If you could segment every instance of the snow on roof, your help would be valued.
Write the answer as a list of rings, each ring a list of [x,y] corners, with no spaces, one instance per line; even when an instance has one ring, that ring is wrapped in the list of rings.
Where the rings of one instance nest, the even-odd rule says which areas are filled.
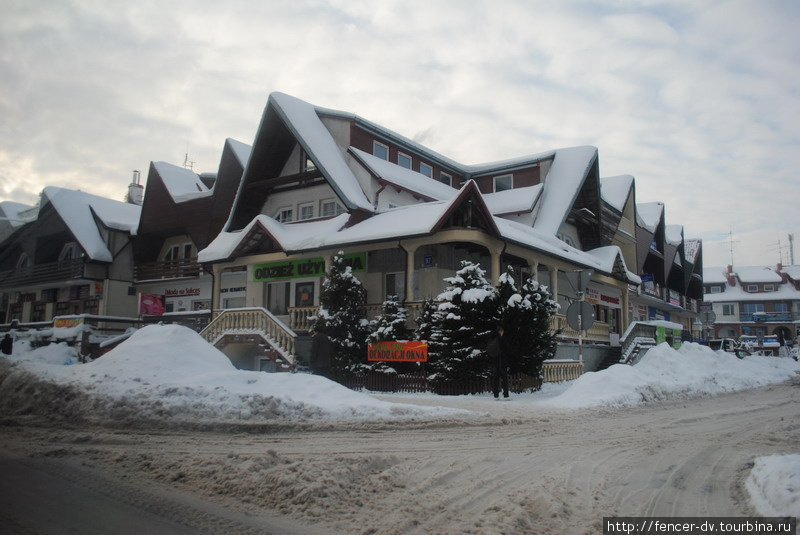
[[[393,163],[365,152],[354,147],[350,147],[350,151],[377,177],[400,188],[420,195],[432,200],[448,200],[457,194],[458,190],[422,174]]]
[[[685,249],[685,258],[692,263],[696,263],[701,249],[702,240],[698,239],[686,239],[684,243]]]
[[[252,146],[246,144],[232,138],[227,138],[226,142],[231,148],[234,154],[244,168],[248,162],[249,158],[252,151]]]
[[[537,184],[537,185],[491,193],[483,194],[483,198],[492,214],[497,215],[521,213],[532,211],[544,188],[544,184]]]
[[[303,148],[315,163],[345,204],[351,209],[361,209],[372,212],[374,209],[361,188],[360,184],[345,160],[342,152],[337,145],[330,132],[321,121],[314,106],[289,95],[275,92],[270,94],[269,100]]]
[[[597,157],[597,148],[590,146],[576,147],[556,150],[554,160],[544,181],[544,189],[539,202],[540,208],[536,216],[534,227],[542,232],[553,235],[557,234],[561,225],[567,217],[577,197],[589,171]]]
[[[31,221],[33,219],[23,212],[32,210],[34,207],[11,201],[4,201],[0,203],[0,219],[8,222],[13,227],[17,227]]]
[[[113,258],[98,228],[94,215],[106,226],[112,229],[133,233],[138,225],[141,211],[140,206],[100,197],[83,192],[54,187],[46,187],[43,191],[43,202],[49,202],[61,217],[88,256],[93,260],[111,262]]]
[[[726,268],[722,267],[708,267],[703,269],[703,284],[721,284],[727,282],[726,274]]]
[[[768,267],[756,266],[758,267],[740,267],[734,268],[739,279],[743,283],[778,283],[782,282],[781,276],[772,269]]]
[[[744,288],[741,284],[736,286],[727,286],[723,292],[719,293],[705,293],[702,299],[706,302],[758,302],[775,301],[800,300],[800,292],[795,288],[793,284],[780,284],[776,285],[776,290],[771,292],[746,292]]]
[[[661,219],[664,209],[664,203],[660,202],[653,202],[651,203],[637,204],[637,223],[642,227],[652,233],[654,233]]]
[[[683,225],[666,225],[665,230],[665,238],[668,244],[676,246],[680,245],[683,240]]]
[[[782,272],[787,274],[790,278],[796,281],[800,280],[800,266],[796,265],[790,266],[783,266],[781,270]]]
[[[269,232],[285,251],[298,251],[318,248],[326,244],[326,238],[340,230],[348,221],[349,215],[345,213],[331,219],[318,220],[288,224],[283,224],[268,216],[264,215],[257,216],[243,229],[231,232],[223,231],[204,249],[198,252],[199,263],[229,259],[237,247],[248,235],[255,226],[260,226]]]
[[[178,203],[210,195],[211,191],[202,181],[199,175],[191,170],[165,162],[153,162],[153,165],[161,178],[167,190],[175,202]]]
[[[629,194],[634,182],[634,177],[630,175],[621,175],[617,176],[600,178],[601,192],[602,198],[610,205],[617,210],[621,212],[623,211],[628,198]]]

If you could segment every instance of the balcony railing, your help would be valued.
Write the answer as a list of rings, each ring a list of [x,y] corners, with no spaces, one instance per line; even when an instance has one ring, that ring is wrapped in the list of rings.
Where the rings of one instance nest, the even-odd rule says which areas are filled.
[[[30,285],[33,284],[78,279],[84,277],[84,268],[85,262],[82,258],[73,260],[56,262],[35,265],[30,267],[4,271],[0,272],[0,286],[4,287]]]
[[[134,280],[139,281],[163,279],[197,277],[202,274],[202,269],[196,258],[180,259],[137,264],[134,268]]]

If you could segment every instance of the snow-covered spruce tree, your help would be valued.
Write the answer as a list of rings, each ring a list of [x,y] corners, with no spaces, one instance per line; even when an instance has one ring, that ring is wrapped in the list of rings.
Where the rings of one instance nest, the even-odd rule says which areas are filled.
[[[381,312],[370,324],[371,332],[368,337],[367,343],[373,343],[383,341],[411,340],[412,333],[406,324],[408,315],[407,311],[398,300],[397,296],[391,295],[383,302]],[[409,363],[397,363],[376,362],[370,363],[373,370],[389,373],[402,371],[410,366],[404,365]]]
[[[430,341],[434,319],[434,315],[437,309],[437,306],[435,302],[431,297],[423,301],[420,313],[416,320],[416,327],[414,331],[414,339],[418,341]]]
[[[442,384],[462,383],[485,377],[490,374],[489,362],[485,352],[485,348],[498,320],[497,311],[496,291],[485,277],[485,272],[480,266],[467,261],[462,261],[462,266],[455,276],[445,279],[450,286],[437,297],[438,306],[433,316],[433,321],[429,343],[429,369],[432,373],[430,377],[434,384]]]
[[[499,314],[506,331],[507,342],[510,354],[509,362],[513,372],[521,372],[532,377],[539,378],[543,361],[553,357],[555,350],[555,333],[551,331],[549,319],[558,309],[557,303],[551,299],[547,287],[541,285],[531,277],[517,290],[513,269],[509,268],[500,278],[498,289],[499,299]]]
[[[331,365],[333,373],[340,375],[351,374],[366,363],[367,350],[366,341],[369,334],[369,323],[365,316],[366,291],[359,280],[353,275],[351,267],[345,265],[343,251],[333,257],[320,293],[320,308],[315,321],[315,329],[326,334],[331,339],[334,350]]]

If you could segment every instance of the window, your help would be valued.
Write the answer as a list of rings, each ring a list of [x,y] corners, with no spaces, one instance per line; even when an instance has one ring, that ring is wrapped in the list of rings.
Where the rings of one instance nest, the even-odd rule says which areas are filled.
[[[397,164],[402,167],[409,169],[411,169],[412,165],[412,158],[404,153],[398,153]]]
[[[179,257],[179,249],[178,245],[170,246],[164,256],[164,260],[167,261],[177,260]]]
[[[303,151],[301,156],[301,160],[302,164],[301,172],[310,171],[316,169],[316,165],[314,163],[308,155],[308,154]]]
[[[187,243],[183,245],[183,258],[186,259],[191,259],[193,255],[192,254],[192,245],[191,243]]]
[[[434,177],[433,176],[433,168],[429,165],[421,162],[420,165],[420,173],[430,178]]]
[[[742,306],[744,306],[744,314],[749,314],[764,313],[764,303],[746,303]]]
[[[279,210],[276,218],[277,222],[286,223],[293,221],[293,208],[284,208]]]
[[[449,186],[453,186],[452,181],[452,176],[446,173],[442,172],[441,174],[440,172],[440,182]]]
[[[76,245],[73,241],[64,245],[59,255],[58,259],[59,263],[68,263],[72,260],[77,256],[76,251],[77,253]]]
[[[17,269],[25,269],[30,267],[30,258],[28,254],[23,252],[20,256],[18,260],[16,265]]]
[[[758,285],[748,284],[746,290],[748,292],[758,292]]]
[[[722,307],[722,312],[723,316],[731,316],[735,315],[735,309],[734,305],[730,304],[724,304]]]
[[[722,290],[720,286],[712,286],[710,289],[710,293],[714,294],[715,293],[721,293]]]
[[[765,284],[763,290],[765,292],[774,292],[775,290],[775,286],[772,284]]]
[[[387,273],[385,277],[385,298],[392,296],[396,296],[399,301],[403,301],[405,298],[405,274],[402,272],[398,273]]]
[[[314,216],[314,203],[309,203],[305,204],[299,206],[299,220],[305,220],[312,219]]]
[[[775,312],[784,313],[788,312],[788,305],[785,303],[775,303],[774,306],[774,310]]]
[[[333,217],[340,214],[344,212],[343,208],[334,200],[322,200],[321,203],[321,207],[320,211],[322,217]]]
[[[513,189],[513,175],[509,175],[495,176],[493,180],[494,184],[494,191],[497,192]]]
[[[377,157],[389,161],[389,147],[377,141],[373,141],[373,155]]]

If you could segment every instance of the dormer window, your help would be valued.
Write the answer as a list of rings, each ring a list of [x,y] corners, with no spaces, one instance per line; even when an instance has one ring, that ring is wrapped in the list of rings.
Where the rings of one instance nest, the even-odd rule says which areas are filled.
[[[758,289],[758,285],[750,284],[748,285],[747,286],[747,292],[753,293],[758,292],[759,288]]]
[[[373,141],[373,155],[377,157],[389,161],[389,147],[386,145],[377,141]]]
[[[293,221],[293,208],[284,208],[279,210],[276,219],[279,222],[284,223],[288,223]]]
[[[404,153],[398,153],[397,162],[398,165],[407,169],[411,169],[412,165],[412,158]]]
[[[493,178],[494,184],[494,192],[498,192],[513,189],[513,175],[509,174],[496,177]]]
[[[774,292],[775,290],[775,286],[772,284],[765,284],[763,290],[765,292]]]

